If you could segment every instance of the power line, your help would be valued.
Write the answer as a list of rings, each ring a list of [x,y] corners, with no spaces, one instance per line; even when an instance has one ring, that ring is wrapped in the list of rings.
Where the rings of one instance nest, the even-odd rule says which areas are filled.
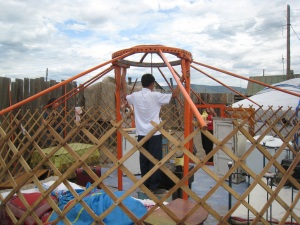
[[[232,61],[241,56],[244,55],[249,52],[262,45],[266,42],[272,39],[273,39],[273,35],[271,38],[266,40],[261,43],[260,43],[252,48],[234,57],[225,62],[226,63]]]
[[[250,17],[242,18],[235,20],[231,20],[233,21],[237,21],[251,19],[259,17],[264,17],[264,18],[268,15],[277,14],[279,12],[284,12],[287,10],[279,10],[279,11],[266,14],[265,13],[261,14],[258,14],[258,15],[254,17]],[[224,23],[230,23],[231,21],[227,22]]]
[[[238,25],[227,27],[225,28],[231,28],[240,26],[244,26],[254,23],[258,22],[256,20],[255,22],[245,23],[247,24]],[[282,17],[277,17],[279,18],[275,18],[262,21],[265,22],[267,22],[277,20],[283,20],[284,21]],[[257,17],[253,17],[251,18],[255,18]]]
[[[294,29],[292,25],[291,26],[291,27],[298,39],[300,40],[299,36],[298,35]]]
[[[240,24],[224,27],[219,28],[213,30],[225,31],[223,30],[229,29],[243,27],[254,24],[253,25],[257,23],[257,21],[253,22],[251,22],[244,24]],[[183,32],[186,31],[191,30],[198,29],[201,27],[195,27],[191,28],[178,31],[171,32],[161,33],[161,35],[167,34],[169,35],[173,33]],[[280,17],[271,19],[267,20],[262,21],[265,22],[277,20],[281,20],[283,18],[279,18]],[[273,28],[265,28],[267,29],[257,30],[258,31],[264,31]],[[282,25],[278,26],[274,26],[276,27],[280,27],[285,26],[287,25]],[[248,19],[257,18],[255,17],[248,17],[250,18],[245,18]],[[225,24],[230,22],[224,22],[220,25]],[[237,21],[241,21],[239,20],[234,20]],[[205,31],[202,32],[206,33]],[[242,18],[241,20],[243,20]]]

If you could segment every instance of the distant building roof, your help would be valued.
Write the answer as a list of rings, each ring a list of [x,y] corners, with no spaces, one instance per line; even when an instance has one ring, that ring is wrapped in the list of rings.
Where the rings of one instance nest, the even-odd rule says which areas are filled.
[[[249,79],[255,80],[261,82],[271,85],[277,83],[287,80],[286,77],[287,79],[286,75],[275,75],[271,76],[257,76],[249,77]],[[265,86],[251,82],[248,82],[247,89],[247,95],[253,95],[265,88]],[[294,73],[293,78],[300,78],[300,74],[295,74]]]
[[[245,108],[253,107],[254,109],[258,109],[260,105],[263,110],[269,110],[271,105],[273,110],[279,109],[284,111],[292,109],[294,111],[299,104],[299,99],[298,95],[300,94],[300,78],[289,79],[272,85],[270,86],[276,87],[289,92],[287,93],[267,87],[258,93],[252,96],[248,99],[244,99],[231,105],[236,108],[241,106]],[[289,93],[294,93],[294,95]]]

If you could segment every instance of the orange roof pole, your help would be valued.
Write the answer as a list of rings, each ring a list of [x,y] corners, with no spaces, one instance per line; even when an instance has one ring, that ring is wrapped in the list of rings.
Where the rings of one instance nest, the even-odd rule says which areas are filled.
[[[88,87],[97,80],[101,78],[101,77],[105,75],[109,72],[115,67],[111,66],[110,67],[103,71],[102,71],[87,81],[82,84],[81,84],[77,87],[73,89],[64,95],[60,97],[54,101],[50,104],[45,106],[44,108],[46,108],[52,105],[57,102],[60,104],[62,104],[62,102],[65,102],[72,97],[83,90]],[[62,99],[64,98],[65,100],[61,102],[59,101]],[[66,97],[67,96],[69,97]]]
[[[175,80],[187,102],[191,107],[191,109],[193,112],[201,127],[205,129],[207,129],[207,125],[196,107],[193,102],[189,95],[186,91],[179,79],[174,71],[173,67],[171,65],[168,61],[164,54],[163,54],[162,50],[159,49],[159,53],[166,64],[171,72]]]
[[[185,120],[185,129],[184,134],[185,132],[185,137],[189,135],[189,133],[191,130],[191,111],[193,112],[200,125],[203,129],[207,129],[207,125],[206,123],[199,112],[186,90],[183,86],[173,68],[161,50],[159,48],[159,53],[163,60],[166,64],[171,72],[179,87],[186,101],[185,104],[185,113],[187,113]],[[189,158],[188,158],[185,153],[184,158],[184,174],[185,176],[188,172],[188,166]],[[187,63],[186,64],[182,63],[183,76],[188,75],[188,76],[191,74],[187,74],[186,70],[189,68],[186,68],[190,62],[183,61]],[[191,142],[187,142],[185,145],[186,149],[190,150],[190,146]],[[183,192],[183,199],[187,199],[188,198],[187,193]],[[189,80],[191,78],[186,78],[188,79],[187,84],[189,90],[189,86],[190,85]],[[188,181],[184,184],[188,185]]]
[[[192,62],[197,64],[208,68],[214,70],[230,75],[235,77],[256,83],[264,86],[267,87],[283,92],[289,94],[299,97],[300,97],[300,94],[286,90],[273,86],[268,84],[251,79],[235,74],[230,72],[213,67],[205,64],[194,61]]]
[[[62,86],[85,75],[108,64],[114,62],[131,54],[133,52],[131,51],[130,51],[126,53],[110,60],[106,62],[80,73],[62,82],[48,88],[30,97],[0,111],[0,115],[2,115],[25,104],[34,100],[43,95],[56,89],[57,88]]]
[[[190,66],[193,68],[202,73],[210,78],[214,80],[220,84],[224,86],[237,94],[241,95],[242,96],[258,106],[261,107],[261,106],[246,96],[239,92],[228,86],[222,82],[211,76],[203,71],[199,69],[194,66]]]
[[[157,67],[157,68],[163,77],[170,89],[171,90],[173,90],[173,88],[172,88],[170,83],[168,81],[163,73],[159,67]]]
[[[206,104],[196,92],[191,88],[191,91],[202,104]]]
[[[195,96],[196,96],[198,100],[204,104],[207,104],[200,98],[202,97],[198,96],[196,92],[190,87],[190,89]],[[180,75],[176,72],[178,71],[175,71],[178,76]]]

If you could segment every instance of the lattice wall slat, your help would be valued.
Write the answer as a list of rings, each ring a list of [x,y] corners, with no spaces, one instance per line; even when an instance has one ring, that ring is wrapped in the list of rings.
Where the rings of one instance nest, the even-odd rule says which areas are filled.
[[[266,110],[258,109],[226,109],[226,117],[235,118],[232,122],[234,129],[220,140],[206,130],[202,130],[197,122],[193,121],[193,130],[185,137],[183,128],[184,112],[182,106],[171,104],[162,108],[161,117],[163,121],[159,124],[153,123],[153,130],[142,140],[138,142],[127,133],[133,122],[129,112],[122,112],[123,120],[117,122],[114,110],[109,105],[93,108],[84,109],[79,121],[75,121],[75,110],[63,111],[59,116],[60,124],[63,128],[61,133],[57,133],[51,119],[45,120],[39,109],[35,111],[30,110],[13,112],[1,116],[0,138],[0,183],[8,182],[11,186],[12,190],[8,196],[4,198],[0,196],[1,208],[6,211],[14,223],[22,224],[29,214],[40,224],[42,223],[33,209],[45,198],[64,223],[71,224],[66,215],[76,204],[80,204],[84,209],[94,220],[94,224],[104,224],[103,219],[117,206],[137,224],[141,224],[159,207],[165,211],[176,223],[181,223],[201,206],[220,224],[228,224],[232,214],[242,205],[248,209],[256,217],[252,223],[270,224],[265,217],[266,212],[276,201],[286,212],[280,224],[292,220],[296,223],[300,223],[300,217],[293,210],[300,197],[299,192],[294,196],[294,200],[289,205],[278,195],[288,180],[296,189],[300,189],[300,181],[292,177],[293,172],[300,160],[299,145],[294,137],[299,137],[300,123],[296,112],[291,109],[285,111],[270,107]],[[198,203],[193,208],[183,219],[179,219],[176,214],[163,205],[164,201],[168,199],[176,192],[179,187],[189,196],[189,198]],[[137,218],[123,203],[125,198],[134,194],[137,190],[141,190],[156,203],[142,218]],[[155,170],[160,170],[176,184],[161,198],[157,198],[143,183]],[[147,156],[156,166],[145,176],[139,180],[123,163],[137,151]],[[115,202],[105,212],[97,216],[93,211],[83,200],[93,189],[99,187]],[[169,148],[163,159],[157,162],[142,146],[156,131],[160,131],[167,140]],[[214,181],[212,187],[203,196],[199,196],[194,190],[187,185],[189,179],[199,170],[203,171]],[[48,195],[61,183],[65,184],[76,200],[67,208],[61,210]],[[209,158],[217,153],[221,151],[232,160],[233,164],[222,177],[205,165]],[[227,181],[237,168],[241,168],[254,180],[241,195],[232,187],[230,187]],[[122,172],[132,182],[132,186],[126,190],[121,197],[117,197],[106,181],[116,171]],[[91,186],[79,194],[73,189],[67,181],[74,180],[75,170],[82,166],[89,176],[96,180]],[[207,202],[222,188],[236,200],[224,215]],[[183,155],[195,165],[181,180],[167,167],[166,163]],[[214,142],[214,148],[210,153],[200,158],[193,154],[196,136],[202,133]],[[226,144],[238,133],[244,136],[251,145],[242,156],[236,156]],[[260,186],[270,195],[262,209],[257,209],[247,201],[256,185]],[[33,205],[29,206],[21,192],[21,188],[32,181],[43,194]],[[28,207],[28,211],[19,219],[15,218],[12,211],[5,205],[14,194],[18,195],[23,203]],[[259,151],[268,161],[263,169],[257,174],[247,165],[246,160],[253,151]],[[276,154],[271,155],[260,142],[267,135],[276,136],[284,142],[277,150]],[[265,174],[273,165],[283,176],[275,187],[271,188],[262,180]],[[122,158],[118,158],[117,149],[118,134],[125,138],[133,146]],[[49,170],[49,175],[57,177],[57,181],[46,190],[37,172],[45,169]],[[65,151],[68,158],[71,162],[62,169],[53,161],[53,157],[61,152]],[[277,160],[280,154],[288,150],[293,160],[289,168],[285,169]],[[90,165],[108,166],[108,170],[99,177],[91,170]],[[77,152],[71,143],[80,143],[89,145],[83,154]],[[38,161],[33,162],[33,155],[40,157]],[[16,179],[18,175],[23,175],[23,180]],[[90,157],[94,154],[99,156],[95,159]],[[46,148],[52,148],[45,154]],[[259,136],[258,140],[253,138]],[[188,148],[190,142],[192,147]]]

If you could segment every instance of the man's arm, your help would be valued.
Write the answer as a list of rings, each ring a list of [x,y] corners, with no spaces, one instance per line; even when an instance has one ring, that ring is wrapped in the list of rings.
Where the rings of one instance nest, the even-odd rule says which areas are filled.
[[[211,113],[214,118],[215,116],[216,118],[217,114],[214,110],[213,108],[210,108]]]
[[[180,88],[178,84],[174,90],[173,88],[172,97],[173,98],[177,98],[178,97],[180,92]],[[184,76],[180,77],[180,79],[181,84],[184,80]]]

